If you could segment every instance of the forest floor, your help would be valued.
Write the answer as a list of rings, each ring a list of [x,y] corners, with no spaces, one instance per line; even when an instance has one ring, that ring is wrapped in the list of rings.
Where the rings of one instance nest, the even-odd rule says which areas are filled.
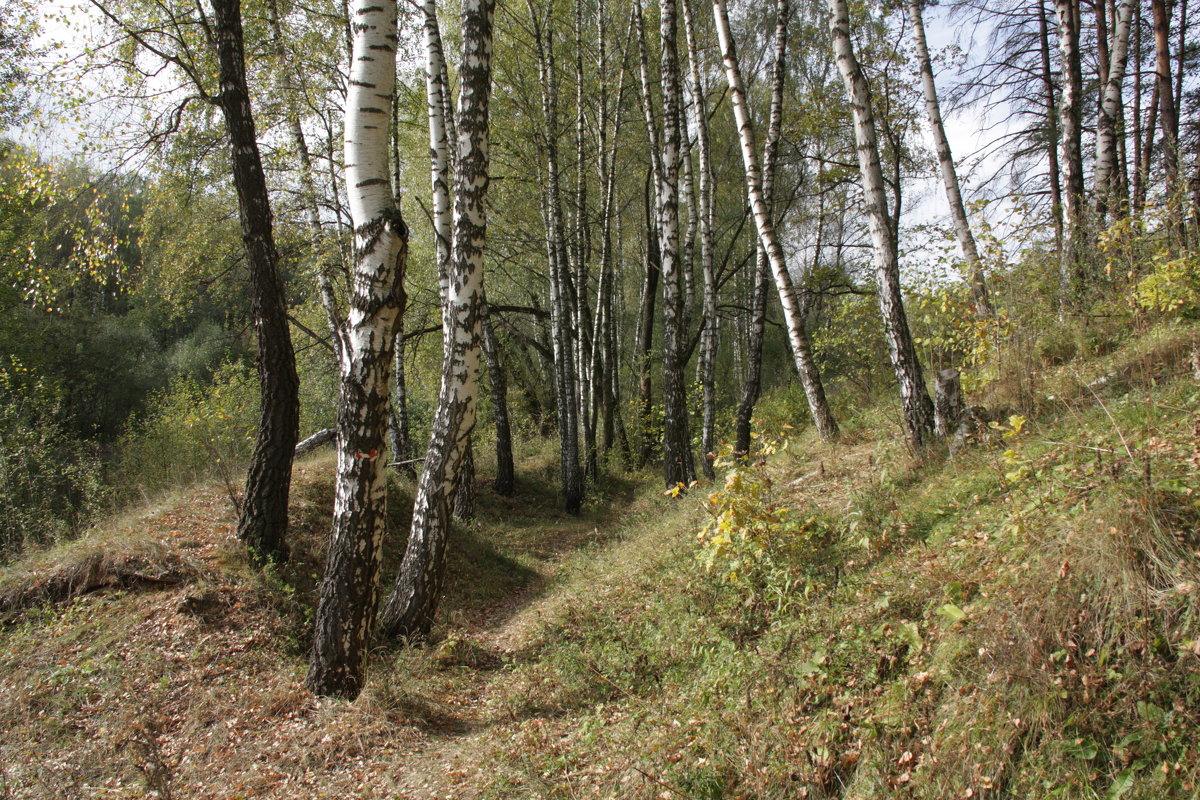
[[[1102,356],[1042,370],[1036,382],[997,383],[985,401],[1003,418],[962,453],[915,458],[904,449],[890,402],[847,416],[841,442],[822,445],[806,431],[718,487],[765,536],[705,550],[695,535],[718,508],[704,486],[681,498],[664,497],[655,475],[633,474],[600,482],[579,518],[558,511],[552,452],[526,452],[515,497],[497,498],[480,479],[478,517],[455,528],[450,579],[433,641],[416,649],[382,644],[373,655],[366,690],[354,703],[313,698],[303,687],[311,614],[332,500],[332,458],[319,455],[296,466],[290,562],[279,573],[259,574],[246,566],[223,487],[197,486],[102,524],[85,537],[30,556],[0,571],[0,797],[7,798],[592,798],[1195,798],[1200,794],[1200,391],[1188,363],[1197,329],[1169,327],[1114,343]],[[393,485],[393,529],[405,530],[410,485]],[[402,541],[387,546],[385,575],[394,574]]]

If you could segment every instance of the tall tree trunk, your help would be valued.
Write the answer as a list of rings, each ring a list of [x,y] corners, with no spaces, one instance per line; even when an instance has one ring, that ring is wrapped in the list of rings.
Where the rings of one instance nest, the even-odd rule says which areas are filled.
[[[486,311],[482,322],[483,347],[488,370],[496,432],[496,475],[492,486],[498,495],[507,497],[513,495],[515,488],[515,475],[511,429],[507,401],[507,383],[500,357],[499,349],[489,315]]]
[[[1183,245],[1180,207],[1180,194],[1178,132],[1179,124],[1175,93],[1172,82],[1172,68],[1169,39],[1170,27],[1170,13],[1165,0],[1151,0],[1154,28],[1159,118],[1162,132],[1162,144],[1163,164],[1167,179],[1168,212],[1177,242]]]
[[[1040,63],[1041,69],[1043,101],[1046,108],[1048,180],[1052,207],[1051,212],[1055,230],[1056,250],[1063,253],[1065,237],[1063,215],[1062,181],[1059,157],[1059,150],[1061,137],[1059,128],[1057,92],[1052,65],[1049,30],[1049,21],[1046,6],[1047,0],[1037,0]]]
[[[719,341],[719,320],[717,310],[717,292],[714,262],[714,198],[713,171],[705,87],[701,79],[700,57],[690,0],[681,0],[688,54],[690,91],[693,99],[692,123],[696,126],[699,163],[699,189],[698,204],[701,270],[703,283],[703,328],[698,372],[703,394],[701,445],[703,475],[710,480],[715,478],[712,460],[715,448],[716,402],[715,368]]]
[[[544,197],[546,216],[547,253],[550,276],[552,341],[554,357],[557,421],[560,441],[560,479],[565,511],[571,514],[580,513],[583,497],[583,480],[579,447],[577,386],[574,365],[575,354],[571,332],[572,310],[570,295],[570,279],[562,209],[558,147],[557,75],[554,62],[552,21],[548,15],[544,24],[530,0],[528,6],[534,30],[541,82],[547,170]]]
[[[347,314],[340,331],[337,477],[331,538],[317,612],[307,685],[316,694],[355,698],[361,690],[376,611],[380,555],[386,520],[386,433],[394,341],[404,305],[403,280],[407,257],[408,231],[392,193],[388,165],[388,126],[396,69],[396,0],[353,0],[353,50],[345,120],[346,181],[355,233],[354,277]]]
[[[751,454],[753,412],[760,397],[762,384],[762,356],[765,328],[768,285],[770,280],[770,263],[766,252],[760,241],[756,245],[756,255],[753,274],[754,278],[748,320],[748,329],[746,339],[746,373],[742,388],[742,395],[735,417],[735,436],[734,451],[740,459],[747,460]]]
[[[661,146],[652,154],[657,170],[656,215],[658,219],[663,293],[663,477],[666,486],[689,485],[695,478],[688,423],[682,350],[686,332],[683,328],[683,262],[679,226],[682,120],[680,106],[680,76],[677,43],[677,0],[660,0],[661,84],[663,127]]]
[[[830,0],[832,15],[830,26],[838,69],[842,76],[851,105],[866,209],[877,270],[878,296],[891,361],[899,385],[906,428],[911,445],[918,451],[931,441],[934,425],[934,409],[924,382],[922,371],[903,306],[898,267],[898,243],[894,235],[896,226],[888,211],[869,86],[853,51],[847,0]]]
[[[1065,240],[1060,257],[1060,286],[1064,299],[1078,298],[1079,292],[1084,288],[1085,252],[1084,188],[1082,150],[1082,68],[1080,51],[1079,0],[1054,0],[1058,25],[1060,58],[1063,77],[1062,95],[1059,110],[1059,125],[1061,133],[1061,163],[1064,185]]]
[[[252,306],[258,349],[257,361],[261,390],[259,422],[236,532],[257,562],[280,561],[287,559],[286,535],[291,468],[299,431],[299,385],[287,319],[285,290],[278,269],[278,257],[273,236],[272,213],[258,146],[246,79],[240,0],[217,0],[213,4],[215,41],[221,91],[217,98],[226,123],[244,247],[250,274]]]
[[[638,373],[638,407],[641,441],[641,449],[639,455],[639,466],[645,466],[653,456],[653,447],[657,430],[653,419],[652,374],[652,360],[655,311],[660,273],[659,247],[656,227],[653,221],[653,210],[650,188],[653,177],[652,170],[648,173],[644,197],[646,244],[644,278],[639,310],[635,355]]]
[[[475,422],[481,355],[481,334],[484,311],[483,260],[486,229],[486,196],[489,180],[489,99],[491,79],[493,0],[464,0],[462,7],[462,54],[461,58],[452,264],[443,317],[450,323],[445,329],[442,379],[428,447],[414,505],[411,530],[396,583],[382,613],[382,627],[387,636],[419,638],[429,634],[445,580],[449,502],[459,476]]]
[[[1120,124],[1123,114],[1123,90],[1126,68],[1130,27],[1135,0],[1121,0],[1117,12],[1107,73],[1102,76],[1102,95],[1097,125],[1096,158],[1094,169],[1095,207],[1099,223],[1103,225],[1110,212],[1116,210],[1120,204],[1120,191],[1118,143],[1125,136]],[[1104,18],[1104,8],[1100,5],[1098,19]]]
[[[577,414],[583,437],[583,469],[594,481],[598,476],[598,463],[595,428],[591,410],[594,392],[592,363],[595,344],[592,336],[594,321],[589,302],[589,262],[591,257],[590,226],[587,208],[587,177],[589,169],[587,142],[589,131],[586,112],[585,89],[583,19],[583,2],[576,2],[574,19],[575,51],[574,63],[576,99],[574,138],[576,166],[575,207],[575,225],[573,241],[573,269],[576,370],[579,382]],[[608,76],[602,75],[600,81],[608,81]]]
[[[831,440],[837,437],[838,427],[829,408],[803,319],[763,185],[763,170],[756,146],[736,49],[732,39],[727,12],[723,0],[714,0],[713,10],[745,166],[747,190],[761,246],[767,254],[783,311],[796,368],[803,386],[815,427],[823,440]],[[784,76],[784,58],[787,22],[790,12],[788,0],[779,0],[775,42],[775,59],[772,73],[773,95],[781,95]],[[772,102],[772,116],[782,113],[778,102]],[[770,125],[779,125],[773,118]]]
[[[995,315],[989,297],[981,260],[962,197],[956,168],[942,118],[932,65],[925,34],[921,4],[924,0],[908,0],[908,10],[913,32],[926,106],[941,172],[943,184],[954,222],[956,235],[967,265],[976,315],[981,318],[989,318]]]

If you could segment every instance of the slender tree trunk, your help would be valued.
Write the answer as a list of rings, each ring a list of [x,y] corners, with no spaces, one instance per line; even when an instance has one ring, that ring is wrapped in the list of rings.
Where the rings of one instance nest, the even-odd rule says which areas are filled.
[[[394,361],[394,384],[395,390],[389,431],[391,452],[393,461],[399,464],[399,470],[408,478],[415,479],[417,475],[412,459],[410,423],[407,404],[407,386],[405,364],[405,349],[403,319],[397,324],[397,332]]]
[[[557,75],[554,63],[552,20],[547,16],[544,26],[531,0],[528,5],[534,30],[541,82],[547,168],[545,193],[547,249],[550,276],[552,341],[553,345],[558,426],[560,442],[560,476],[565,510],[572,515],[581,511],[583,495],[583,480],[579,447],[577,390],[571,329],[570,279],[562,211],[558,149]]]
[[[703,394],[701,446],[703,475],[710,480],[715,478],[712,462],[715,449],[716,401],[715,368],[719,342],[719,320],[717,310],[717,292],[714,262],[714,183],[705,86],[701,79],[700,57],[690,0],[681,0],[688,54],[690,90],[693,100],[693,122],[697,131],[697,148],[699,160],[699,187],[698,204],[701,270],[703,283],[703,328],[698,372]]]
[[[598,462],[594,421],[591,411],[595,389],[593,382],[594,374],[592,367],[595,342],[592,334],[594,322],[592,310],[589,305],[589,262],[591,258],[591,230],[588,212],[587,178],[589,167],[587,144],[589,129],[586,113],[583,30],[583,3],[575,3],[574,27],[575,43],[575,92],[576,108],[574,137],[576,163],[575,210],[575,226],[573,242],[574,279],[574,302],[576,370],[579,382],[577,417],[582,428],[583,444],[583,467],[587,476],[595,480],[598,476]],[[599,79],[606,81],[609,77],[605,75]]]
[[[1172,83],[1172,69],[1169,40],[1170,26],[1170,13],[1165,0],[1151,0],[1154,26],[1159,120],[1161,125],[1163,164],[1167,179],[1168,211],[1177,242],[1182,245],[1182,220],[1179,203],[1181,190],[1179,175],[1179,152],[1177,135],[1179,124],[1175,93]]]
[[[1130,27],[1135,0],[1121,0],[1117,13],[1107,74],[1102,76],[1102,95],[1097,125],[1096,158],[1094,169],[1095,207],[1098,220],[1103,225],[1110,211],[1115,211],[1120,204],[1120,191],[1118,143],[1124,137],[1120,122],[1123,115],[1123,90],[1126,68]],[[1105,13],[1101,7],[1098,19],[1102,19]]]
[[[728,16],[723,0],[714,0],[713,10],[745,166],[747,190],[761,246],[767,254],[783,311],[796,368],[803,386],[815,427],[823,440],[831,440],[837,437],[838,427],[829,408],[805,326],[763,186],[763,170],[756,146],[737,54],[730,31]],[[782,92],[787,19],[790,13],[788,0],[779,0],[775,44],[775,59],[772,77],[774,95]],[[772,116],[782,113],[779,104],[772,102]],[[773,118],[771,125],[779,124]]]
[[[411,531],[396,583],[382,613],[382,629],[391,637],[424,637],[431,629],[445,579],[449,502],[457,482],[475,422],[481,355],[481,334],[484,311],[483,260],[486,229],[486,196],[489,180],[489,99],[491,79],[493,0],[464,0],[462,7],[462,43],[453,242],[453,261],[443,317],[451,323],[445,330],[442,380],[430,439],[414,505]]]
[[[921,76],[926,106],[942,176],[943,184],[954,222],[957,238],[967,264],[971,289],[976,315],[981,318],[990,318],[995,315],[989,297],[981,260],[962,197],[956,168],[942,118],[932,65],[925,34],[921,4],[924,0],[909,0],[908,9]]]
[[[762,378],[762,352],[765,333],[766,303],[770,273],[768,254],[759,241],[756,246],[756,255],[754,270],[754,280],[751,299],[746,340],[746,372],[741,399],[735,418],[735,438],[734,451],[742,460],[749,459],[752,436],[753,413],[761,394]]]
[[[660,148],[655,149],[653,160],[657,167],[656,215],[658,219],[663,293],[663,459],[664,481],[667,486],[688,485],[695,479],[695,473],[690,441],[682,359],[682,347],[686,332],[683,328],[683,269],[679,224],[681,145],[680,73],[677,46],[677,0],[660,0],[661,80],[663,131]]]
[[[388,171],[388,126],[395,79],[396,0],[353,0],[353,54],[346,106],[345,140],[346,180],[355,232],[355,273],[347,316],[339,330],[341,341],[337,472],[332,533],[316,617],[315,633],[307,682],[313,693],[354,698],[361,691],[376,610],[380,555],[386,520],[386,433],[394,341],[404,305],[403,279],[406,262],[408,230],[395,203]]]
[[[830,0],[832,15],[830,25],[838,68],[844,81],[851,104],[866,209],[877,269],[878,295],[890,357],[900,390],[906,428],[911,446],[919,451],[930,441],[934,426],[933,405],[925,385],[921,367],[908,325],[901,294],[898,263],[898,243],[894,235],[895,223],[888,210],[871,101],[870,88],[854,54],[851,38],[847,0]]]
[[[1085,255],[1084,191],[1082,151],[1082,68],[1079,49],[1080,38],[1078,0],[1054,0],[1058,25],[1060,58],[1063,76],[1063,85],[1059,114],[1059,124],[1061,132],[1061,162],[1065,192],[1064,196],[1065,240],[1061,254],[1060,285],[1064,299],[1075,298],[1084,287]]]
[[[1046,111],[1048,180],[1050,190],[1052,209],[1052,217],[1055,227],[1056,249],[1061,254],[1064,250],[1064,232],[1062,182],[1059,158],[1060,134],[1058,119],[1058,102],[1056,98],[1057,90],[1052,67],[1048,17],[1045,0],[1038,0],[1039,50],[1041,63],[1043,96]]]
[[[646,231],[646,251],[644,277],[639,312],[635,357],[637,361],[638,377],[638,407],[640,424],[641,446],[638,465],[645,466],[652,458],[657,429],[652,415],[652,359],[655,310],[660,272],[659,248],[656,227],[653,222],[652,200],[649,193],[653,170],[648,174],[644,199]]]
[[[261,390],[259,422],[236,531],[256,562],[285,561],[288,502],[292,463],[299,432],[299,385],[287,319],[285,290],[278,269],[278,256],[274,241],[270,201],[262,167],[246,79],[240,0],[217,0],[213,3],[215,43],[221,91],[217,98],[226,123],[244,247],[250,275],[252,306],[258,349],[257,361]]]
[[[500,358],[499,348],[486,307],[482,324],[483,346],[488,370],[496,432],[496,474],[493,484],[495,492],[502,496],[511,496],[515,489],[515,472],[512,445],[512,439],[507,400],[507,382]]]

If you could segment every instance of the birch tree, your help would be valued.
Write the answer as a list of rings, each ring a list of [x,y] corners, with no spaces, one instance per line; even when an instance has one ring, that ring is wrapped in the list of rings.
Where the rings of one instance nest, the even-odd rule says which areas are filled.
[[[851,106],[864,200],[876,268],[877,292],[891,362],[899,385],[907,434],[912,447],[918,451],[932,439],[934,427],[934,409],[925,384],[903,304],[899,276],[897,229],[896,222],[889,210],[880,158],[869,84],[854,53],[847,0],[830,0],[831,17],[829,24],[837,66],[843,80]]]
[[[713,233],[714,223],[714,181],[705,86],[701,78],[702,68],[690,0],[681,0],[688,57],[688,77],[692,114],[691,120],[696,130],[696,148],[698,152],[698,207],[701,269],[703,292],[703,327],[698,372],[702,390],[701,465],[704,476],[711,480],[715,477],[711,455],[715,448],[716,402],[715,368],[719,339]]]
[[[1123,115],[1123,101],[1122,92],[1125,79],[1129,37],[1135,0],[1121,0],[1117,10],[1111,51],[1106,75],[1102,75],[1100,114],[1097,119],[1096,144],[1096,158],[1094,168],[1095,205],[1097,216],[1102,224],[1109,213],[1117,209],[1120,186],[1118,148],[1119,139],[1124,139],[1124,131],[1119,128]],[[1105,11],[1101,8],[1099,13],[1102,18]]]
[[[293,455],[298,437],[299,385],[287,319],[286,295],[274,238],[272,207],[263,168],[246,74],[246,57],[240,0],[213,0],[211,19],[201,4],[187,11],[159,8],[162,17],[149,24],[139,17],[136,25],[121,19],[121,4],[91,0],[92,4],[134,48],[124,64],[131,74],[149,75],[137,66],[137,52],[144,52],[177,69],[201,100],[221,109],[230,148],[231,170],[238,200],[242,239],[250,280],[251,303],[258,348],[257,364],[261,388],[259,420],[236,531],[256,561],[279,561],[286,558],[287,513]],[[196,62],[187,38],[200,29],[217,62],[217,87],[214,92],[207,74]],[[194,95],[176,108],[175,117],[181,115]]]
[[[976,315],[982,318],[992,317],[994,313],[989,297],[982,264],[963,201],[956,168],[943,122],[931,60],[926,39],[921,0],[908,0],[908,7],[928,117],[941,173],[943,185],[954,223],[956,236],[966,262]]]
[[[737,51],[732,38],[727,11],[723,0],[714,0],[713,11],[743,157],[747,190],[760,243],[767,256],[778,292],[796,368],[805,392],[813,422],[822,440],[833,440],[838,434],[838,426],[830,411],[796,294],[763,188],[763,169],[755,142]],[[789,12],[788,0],[779,0],[777,7],[778,17],[775,43],[777,64],[782,64],[782,50],[786,45],[786,22]],[[781,67],[772,80],[783,81]]]
[[[397,15],[396,0],[352,0],[351,7],[352,55],[345,116],[345,169],[355,241],[353,278],[347,310],[338,328],[339,352],[338,450],[333,525],[318,607],[307,684],[315,694],[355,698],[361,690],[376,613],[379,563],[386,519],[386,439],[391,371],[396,332],[404,306],[403,278],[406,264],[408,231],[393,195],[388,166],[388,130],[396,71]]]
[[[1079,50],[1080,40],[1078,0],[1054,0],[1058,26],[1060,61],[1063,78],[1062,92],[1059,106],[1060,158],[1064,188],[1063,201],[1065,233],[1061,255],[1060,283],[1064,298],[1069,298],[1080,288],[1082,282],[1084,231],[1082,136],[1082,69]]]
[[[442,379],[431,434],[414,506],[411,531],[395,586],[382,613],[382,630],[391,637],[422,637],[430,631],[445,578],[449,505],[475,423],[481,365],[481,335],[484,311],[483,266],[486,225],[486,196],[489,180],[489,111],[494,3],[490,0],[465,0],[462,7],[462,48],[457,130],[452,259],[446,298]]]
[[[554,56],[553,21],[549,13],[544,21],[530,0],[527,4],[532,24],[541,87],[542,135],[544,147],[546,178],[542,201],[545,220],[547,261],[549,269],[551,333],[558,431],[560,442],[560,481],[565,511],[577,515],[582,507],[583,481],[580,457],[577,389],[571,328],[573,316],[568,287],[570,272],[562,207],[558,145],[558,87]]]

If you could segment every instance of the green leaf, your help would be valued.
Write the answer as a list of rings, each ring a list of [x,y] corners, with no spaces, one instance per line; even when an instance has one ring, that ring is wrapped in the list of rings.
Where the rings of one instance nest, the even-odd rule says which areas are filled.
[[[1120,772],[1114,780],[1108,791],[1107,796],[1110,800],[1116,800],[1122,797],[1132,789],[1134,781],[1134,773],[1132,768],[1126,768]]]
[[[952,623],[958,623],[965,619],[967,615],[960,607],[952,603],[946,603],[937,609],[936,613],[946,618]]]

